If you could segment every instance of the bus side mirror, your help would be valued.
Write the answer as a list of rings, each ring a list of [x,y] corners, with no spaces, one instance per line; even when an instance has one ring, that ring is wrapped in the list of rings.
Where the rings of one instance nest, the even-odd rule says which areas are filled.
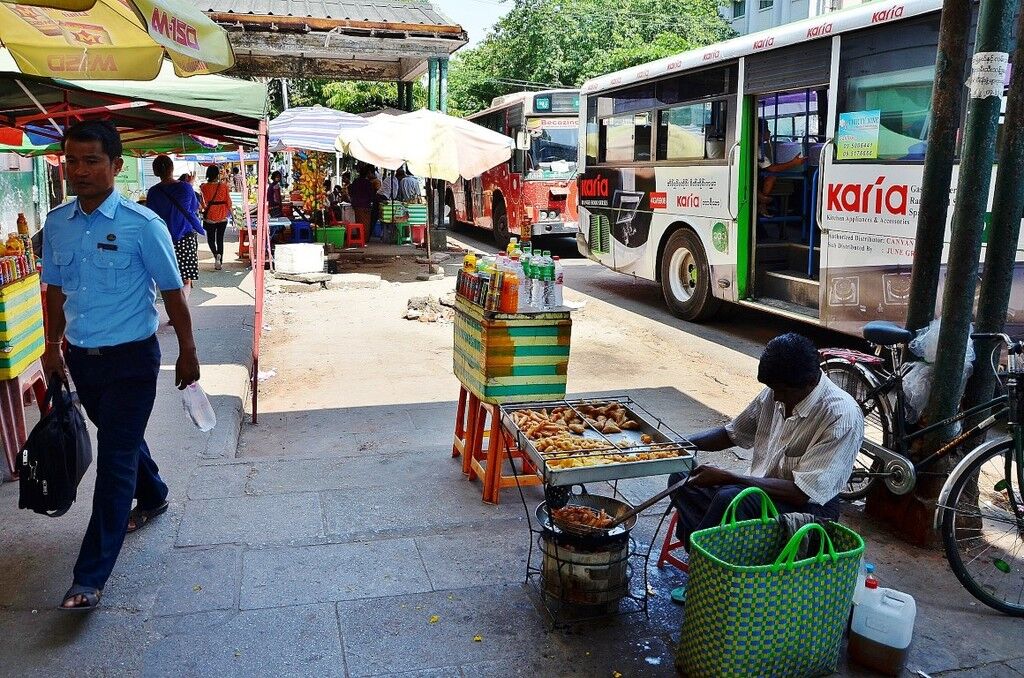
[[[515,146],[517,151],[529,151],[531,147],[531,136],[527,130],[521,130],[517,132],[515,139]]]

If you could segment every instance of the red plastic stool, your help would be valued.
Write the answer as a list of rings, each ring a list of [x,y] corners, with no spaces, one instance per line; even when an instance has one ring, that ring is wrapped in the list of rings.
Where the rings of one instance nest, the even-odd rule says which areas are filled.
[[[674,511],[668,525],[668,529],[657,563],[659,569],[663,568],[665,563],[669,563],[684,573],[688,573],[689,570],[688,563],[681,560],[672,555],[671,552],[680,548],[684,548],[684,542],[675,539],[675,533],[678,521],[678,511]]]
[[[352,247],[356,246],[361,247],[366,247],[366,228],[363,224],[356,222],[350,222],[345,224],[346,229],[346,245]]]

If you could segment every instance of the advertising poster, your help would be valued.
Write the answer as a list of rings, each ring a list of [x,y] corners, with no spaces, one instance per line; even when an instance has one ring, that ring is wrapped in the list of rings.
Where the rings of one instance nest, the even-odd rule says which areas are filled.
[[[837,160],[874,159],[878,157],[880,118],[880,110],[839,113],[839,128],[836,136],[837,154]]]

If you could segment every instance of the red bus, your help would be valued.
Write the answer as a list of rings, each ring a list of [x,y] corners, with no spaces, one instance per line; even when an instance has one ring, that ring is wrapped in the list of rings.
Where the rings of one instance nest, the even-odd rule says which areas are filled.
[[[453,221],[493,230],[496,243],[500,246],[506,245],[511,235],[523,240],[556,235],[575,235],[578,229],[576,173],[577,169],[579,90],[548,90],[512,94],[493,99],[491,107],[467,117],[476,123],[515,139],[529,137],[529,150],[516,150],[509,161],[490,170],[479,177],[452,184],[446,197]]]

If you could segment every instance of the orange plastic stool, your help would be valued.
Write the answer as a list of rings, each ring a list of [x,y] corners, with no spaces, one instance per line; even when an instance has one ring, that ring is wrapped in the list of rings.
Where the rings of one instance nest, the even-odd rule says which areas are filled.
[[[248,229],[244,226],[239,229],[239,233],[237,257],[239,259],[246,259],[250,257],[249,240],[249,236]]]
[[[355,247],[366,247],[366,228],[363,224],[356,222],[350,222],[345,224],[346,229],[346,246]]]
[[[452,457],[462,457],[462,471],[471,482],[479,478],[483,480],[482,497],[485,502],[499,504],[500,490],[518,484],[522,486],[538,485],[542,482],[536,468],[508,437],[500,423],[500,409],[497,405],[483,402],[463,385],[460,392],[452,451]],[[520,460],[522,471],[517,474],[502,475],[503,465],[507,459]]]
[[[668,525],[668,529],[657,563],[659,569],[663,568],[665,563],[670,564],[686,574],[689,570],[688,563],[681,560],[672,555],[672,551],[680,548],[684,548],[684,543],[679,540],[675,540],[675,532],[678,521],[678,510],[672,512],[673,514]]]

